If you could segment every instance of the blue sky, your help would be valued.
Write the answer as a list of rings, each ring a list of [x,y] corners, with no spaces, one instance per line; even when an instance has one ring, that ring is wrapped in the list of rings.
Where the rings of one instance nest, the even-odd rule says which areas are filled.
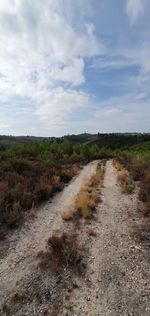
[[[81,133],[85,131],[93,133],[98,132],[150,132],[150,21],[149,17],[150,9],[150,0],[43,0],[0,0],[0,134],[48,136],[59,136],[70,133]]]

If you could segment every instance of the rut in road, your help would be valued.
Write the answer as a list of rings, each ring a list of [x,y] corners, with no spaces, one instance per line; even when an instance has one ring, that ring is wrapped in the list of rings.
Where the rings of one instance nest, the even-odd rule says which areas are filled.
[[[106,170],[104,179],[104,183],[102,191],[102,201],[97,210],[97,220],[90,223],[90,228],[92,228],[97,232],[97,236],[92,239],[88,240],[84,228],[80,232],[80,236],[85,239],[89,249],[88,267],[85,280],[77,279],[78,287],[72,292],[68,301],[63,304],[69,304],[70,310],[65,309],[58,315],[66,315],[110,316],[120,315],[125,316],[129,315],[140,316],[146,316],[150,315],[149,285],[148,281],[150,269],[147,260],[147,254],[142,245],[136,245],[134,240],[131,236],[131,223],[136,223],[139,221],[137,209],[138,200],[136,193],[132,195],[123,194],[117,182],[117,173],[111,160],[106,163]]]
[[[85,166],[78,176],[76,176],[64,190],[56,195],[54,198],[37,212],[37,218],[33,222],[29,222],[24,225],[24,227],[9,238],[9,249],[7,254],[1,258],[0,263],[0,301],[1,303],[11,295],[15,292],[16,285],[17,285],[25,279],[30,278],[32,279],[32,273],[34,273],[35,267],[37,264],[36,256],[39,251],[45,249],[46,242],[50,235],[54,230],[59,230],[63,229],[63,224],[62,217],[63,212],[67,210],[72,204],[76,195],[80,190],[84,182],[90,178],[95,171],[97,166],[98,161],[94,161]],[[4,248],[4,244],[0,247]]]

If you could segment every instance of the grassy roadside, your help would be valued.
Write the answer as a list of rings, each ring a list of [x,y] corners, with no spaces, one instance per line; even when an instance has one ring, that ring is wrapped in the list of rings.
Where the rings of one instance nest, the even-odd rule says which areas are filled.
[[[150,157],[146,157],[141,155],[136,155],[132,156],[124,157],[123,156],[119,159],[121,163],[128,171],[130,176],[133,180],[138,185],[139,189],[139,194],[138,192],[139,200],[143,203],[143,207],[141,211],[144,217],[145,216],[150,217]]]
[[[119,161],[114,159],[113,162],[113,164],[116,169],[118,173],[118,181],[121,187],[122,193],[131,194],[134,192],[134,183],[132,179],[132,178],[127,170]]]

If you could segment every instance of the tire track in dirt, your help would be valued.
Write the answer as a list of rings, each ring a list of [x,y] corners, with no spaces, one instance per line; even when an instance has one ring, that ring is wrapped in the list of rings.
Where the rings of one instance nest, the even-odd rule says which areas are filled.
[[[117,182],[117,173],[111,161],[106,162],[106,171],[104,179],[104,185],[102,191],[102,200],[97,209],[97,220],[90,223],[90,227],[96,231],[97,236],[88,239],[85,233],[85,227],[81,228],[80,234],[80,238],[85,240],[88,250],[87,254],[88,258],[87,272],[84,280],[79,278],[76,281],[79,287],[73,291],[67,303],[71,310],[63,310],[59,315],[70,315],[107,316],[125,316],[129,315],[138,316],[146,316],[150,315],[150,299],[149,276],[150,268],[148,263],[146,250],[142,246],[142,244],[137,246],[131,235],[131,224],[139,221],[137,210],[138,201],[136,192],[132,195],[123,194]]]

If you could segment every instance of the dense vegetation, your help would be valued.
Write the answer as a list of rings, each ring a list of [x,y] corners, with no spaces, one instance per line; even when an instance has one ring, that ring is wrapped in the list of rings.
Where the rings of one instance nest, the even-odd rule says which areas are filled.
[[[119,148],[125,146],[131,146],[136,144],[140,144],[146,141],[150,141],[150,133],[141,134],[139,133],[116,133],[102,134],[100,133],[96,134],[82,133],[84,134],[74,135],[67,135],[59,138],[53,137],[45,137],[23,136],[0,136],[0,149],[4,149],[7,146],[11,146],[23,144],[27,144],[32,141],[33,142],[47,141],[60,143],[64,141],[64,140],[68,140],[73,144],[96,144],[101,147],[114,148],[112,149]]]
[[[84,134],[76,136],[72,135],[57,139],[56,138],[46,139],[37,139],[25,138],[15,144],[10,137],[0,137],[6,141],[1,144],[0,157],[0,222],[2,227],[7,226],[11,226],[20,221],[25,212],[30,210],[29,215],[36,205],[52,196],[55,191],[62,189],[64,183],[68,182],[77,172],[77,165],[83,164],[94,159],[113,158],[117,158],[122,162],[132,175],[134,180],[140,181],[140,199],[145,203],[146,207],[145,215],[149,213],[150,203],[150,134],[138,134],[134,135],[128,134],[99,134],[97,135]]]
[[[91,135],[93,134],[83,133],[85,134],[75,135],[69,135],[62,138],[67,139],[71,142],[74,143],[94,144],[96,144],[100,147],[102,147],[114,149],[121,148],[126,146],[129,147],[137,144],[141,144],[146,141],[150,141],[150,134],[148,133],[142,134],[136,133],[130,134],[132,133],[115,133],[103,134],[100,133]]]

